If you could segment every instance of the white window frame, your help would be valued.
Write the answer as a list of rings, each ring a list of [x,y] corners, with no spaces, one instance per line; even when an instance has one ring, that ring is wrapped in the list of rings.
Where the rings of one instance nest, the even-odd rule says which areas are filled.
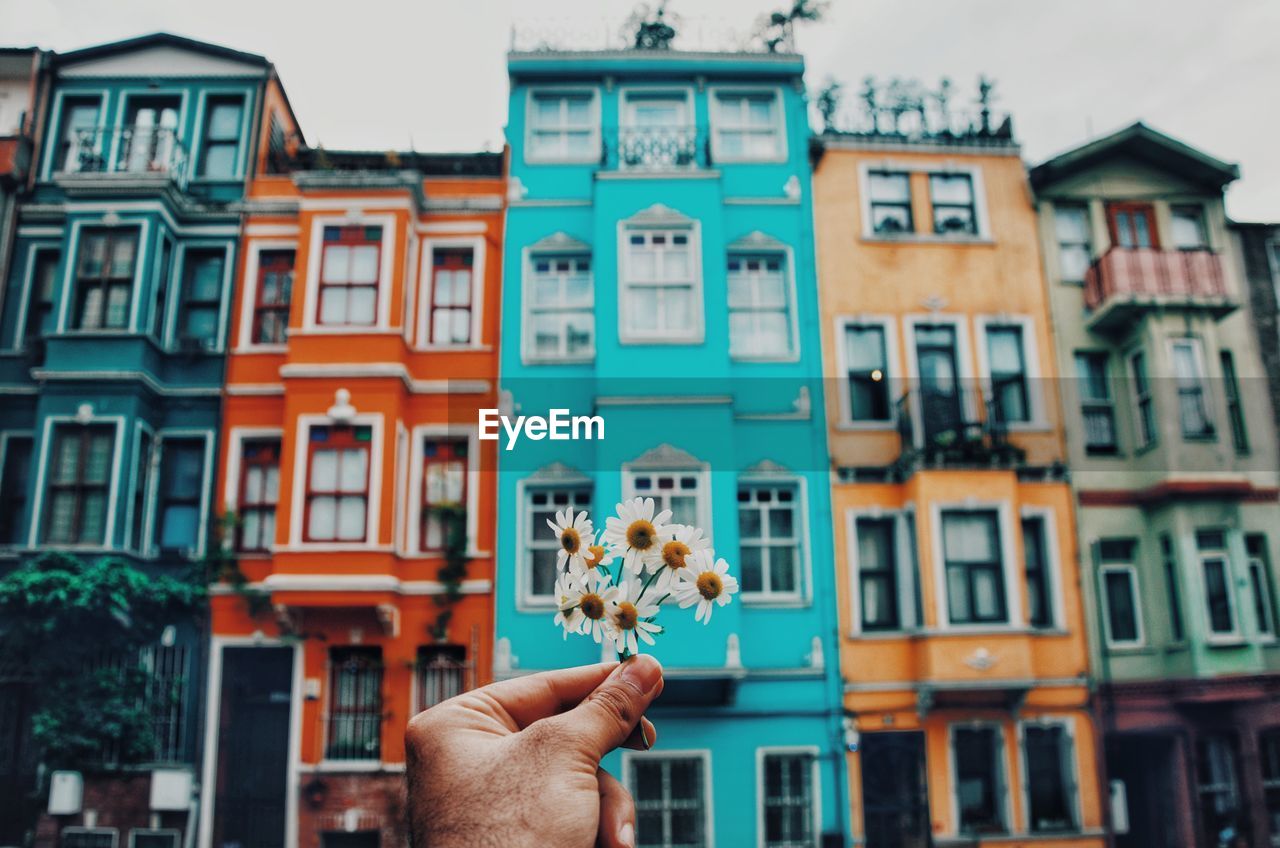
[[[1045,567],[1045,578],[1050,596],[1050,623],[1047,627],[1035,628],[1037,632],[1058,631],[1066,630],[1067,624],[1064,594],[1065,581],[1062,571],[1059,553],[1060,547],[1057,532],[1055,508],[1051,506],[1033,505],[1023,505],[1020,510],[1020,520],[1019,524],[1021,537],[1021,519],[1033,519],[1041,521],[1044,535]],[[1025,564],[1024,566],[1023,584],[1025,588]],[[1023,562],[1025,563],[1025,546]],[[1025,615],[1029,616],[1029,609]]]
[[[700,221],[692,220],[673,220],[665,223],[634,222],[628,219],[618,223],[618,321],[617,326],[619,345],[672,345],[689,346],[702,344],[705,340],[705,314]],[[663,330],[648,332],[638,332],[629,328],[629,316],[628,293],[631,285],[629,237],[634,234],[648,234],[663,233],[669,235],[685,234],[688,238],[691,277],[687,284],[690,291],[691,319],[690,330],[681,332]],[[684,281],[648,282],[638,284],[654,289],[684,287]]]
[[[1056,278],[1060,282],[1076,285],[1083,285],[1084,279],[1075,279],[1066,277],[1063,272],[1062,253],[1063,242],[1057,229],[1059,210],[1066,208],[1082,211],[1084,218],[1087,241],[1083,242],[1068,242],[1073,245],[1083,244],[1086,248],[1092,263],[1094,255],[1094,236],[1092,222],[1092,214],[1088,201],[1076,200],[1064,200],[1060,202],[1053,202],[1053,214],[1052,231],[1054,240],[1056,265],[1054,271]]]
[[[955,331],[957,375],[957,384],[962,412],[967,420],[975,422],[978,418],[975,393],[970,389],[974,384],[973,360],[967,316],[953,313],[939,313],[933,314],[913,313],[904,316],[904,338],[907,366],[907,384],[914,390],[909,404],[917,446],[922,446],[924,437],[923,416],[917,353],[916,330],[918,326],[952,325]]]
[[[486,240],[484,236],[461,236],[428,236],[421,240],[419,277],[421,294],[418,298],[415,326],[416,340],[415,349],[440,352],[449,351],[470,351],[486,349],[482,336],[483,320]],[[442,344],[429,342],[430,328],[429,324],[434,293],[434,256],[437,250],[470,249],[472,253],[472,285],[470,309],[471,315],[470,342],[458,344]]]
[[[288,550],[313,551],[317,549],[345,551],[389,550],[391,546],[384,544],[379,536],[384,456],[384,417],[382,413],[360,413],[340,425],[371,426],[368,491],[365,540],[361,542],[325,541],[304,541],[304,531],[306,516],[307,477],[309,473],[309,456],[310,432],[314,427],[337,427],[338,423],[325,414],[303,414],[298,416],[297,422],[289,522]]]
[[[595,309],[595,257],[587,245],[574,245],[558,250],[551,246],[542,247],[534,246],[526,247],[522,252],[522,364],[550,364],[588,363],[595,360],[597,333]],[[542,258],[561,258],[577,259],[585,258],[589,264],[591,303],[586,306],[573,308],[590,315],[592,327],[592,339],[589,352],[575,355],[545,355],[536,353],[533,345],[534,333],[533,319],[538,310],[533,307],[534,263]],[[555,308],[550,311],[569,311],[565,309]]]
[[[57,848],[63,848],[63,836],[70,834],[74,834],[81,833],[85,834],[104,833],[110,833],[112,838],[112,848],[118,848],[119,842],[119,829],[111,827],[68,826],[62,828],[59,832],[57,843]]]
[[[955,837],[960,838],[965,837],[961,825],[958,792],[958,762],[955,753],[955,730],[993,729],[998,733],[999,747],[996,758],[997,771],[995,775],[997,797],[1001,798],[1003,834],[989,834],[985,836],[1008,836],[1016,833],[1013,819],[1011,783],[1011,765],[1008,739],[1002,722],[991,720],[971,720],[948,723],[946,746],[950,787],[949,798]]]
[[[65,99],[88,99],[96,97],[98,101],[98,115],[95,130],[107,130],[106,122],[108,102],[108,91],[104,89],[61,89],[56,92],[49,114],[51,118],[44,137],[50,141],[43,144],[45,148],[41,170],[41,181],[51,181],[56,174],[78,172],[68,172],[61,170],[61,164],[54,161],[61,144],[65,116],[63,109]],[[96,153],[103,155],[102,146],[104,134],[99,134],[95,141]]]
[[[198,428],[160,428],[153,433],[151,467],[147,482],[146,513],[143,529],[143,543],[139,548],[146,556],[154,558],[161,554],[155,539],[158,518],[160,474],[162,468],[166,440],[188,440],[201,439],[204,443],[200,501],[196,545],[192,552],[193,559],[204,555],[207,545],[211,495],[214,481],[214,446],[216,442],[216,434],[213,430]]]
[[[43,512],[53,435],[57,426],[61,424],[76,425],[109,423],[114,426],[113,451],[103,536],[103,543],[99,545],[58,544],[52,543],[45,546],[59,550],[72,550],[94,552],[115,550],[115,528],[121,480],[119,472],[123,458],[124,440],[127,428],[126,417],[122,415],[91,415],[83,419],[73,415],[51,415],[44,418],[42,427],[39,454],[27,547],[34,548],[43,544],[39,538],[45,519]]]
[[[869,241],[911,241],[957,243],[988,243],[993,241],[982,167],[977,165],[964,165],[952,162],[944,163],[886,158],[864,160],[858,164],[858,191],[862,225],[861,239]],[[969,176],[973,187],[975,220],[977,230],[976,234],[934,234],[932,215],[927,222],[928,230],[921,231],[922,222],[913,218],[913,230],[904,233],[878,234],[874,230],[871,212],[870,174],[875,172],[895,172],[908,174],[909,182],[914,190],[910,175],[917,173],[944,176]],[[914,211],[915,193],[913,189],[912,202]]]
[[[288,349],[288,344],[262,344],[253,342],[253,326],[256,309],[256,301],[261,258],[261,253],[286,250],[294,252],[294,282],[290,296],[290,311],[298,288],[297,265],[300,251],[297,239],[256,239],[247,243],[238,331],[232,350],[236,353],[261,352],[281,353]]]
[[[706,848],[714,848],[716,842],[714,825],[715,821],[712,770],[712,753],[710,748],[700,749],[681,749],[654,751],[639,751],[625,750],[621,751],[622,765],[622,774],[621,779],[624,787],[634,797],[636,789],[632,784],[631,775],[631,765],[633,760],[646,759],[662,760],[667,759],[701,759],[703,783],[702,790],[703,832],[706,837]]]
[[[1144,647],[1146,643],[1141,589],[1135,554],[1134,562],[1124,563],[1117,562],[1103,563],[1100,558],[1098,563],[1100,612],[1105,641],[1107,648],[1123,650]],[[1136,638],[1132,640],[1118,640],[1113,638],[1106,577],[1111,573],[1123,573],[1127,578],[1132,596]],[[1133,550],[1136,555],[1141,540],[1133,539],[1134,545]]]
[[[516,547],[519,560],[517,571],[517,608],[522,611],[555,609],[556,601],[554,594],[536,595],[531,592],[530,579],[532,568],[531,549],[526,546],[526,531],[540,532],[540,528],[532,523],[531,515],[532,511],[528,502],[529,495],[534,491],[575,490],[586,490],[590,492],[589,501],[594,502],[596,487],[593,480],[584,477],[566,480],[541,479],[522,479],[517,483],[516,492],[518,507],[516,519]],[[554,538],[549,534],[548,539]]]
[[[170,836],[173,841],[173,848],[179,848],[181,835],[182,832],[178,829],[170,828],[131,828],[129,832],[128,843],[129,848],[136,848],[135,843],[135,835],[140,833],[148,835],[163,835]]]
[[[794,528],[797,549],[795,564],[797,588],[796,592],[777,592],[741,593],[742,603],[759,606],[807,606],[812,600],[812,584],[811,546],[806,542],[810,537],[807,479],[801,475],[782,474],[744,473],[738,476],[737,487],[747,486],[752,487],[768,486],[792,488],[795,493],[793,507],[796,513]],[[735,520],[738,505],[735,496]],[[739,536],[739,547],[744,544]]]
[[[766,828],[766,788],[765,761],[768,756],[806,755],[812,756],[810,780],[812,804],[811,829],[813,834],[812,848],[819,848],[822,836],[821,752],[817,746],[806,745],[796,746],[761,746],[756,749],[756,808],[757,848],[768,848]]]
[[[860,431],[870,430],[881,431],[896,430],[895,408],[908,382],[901,368],[896,316],[886,314],[859,315],[840,314],[834,318],[834,341],[837,366],[839,416],[836,426],[837,430]],[[878,327],[883,331],[886,350],[886,362],[889,372],[886,376],[889,394],[889,418],[882,420],[853,421],[852,416],[852,403],[847,379],[849,362],[845,342],[846,330],[852,326]]]
[[[227,341],[227,319],[231,295],[234,290],[234,243],[226,240],[190,240],[176,243],[172,261],[173,272],[165,283],[170,287],[166,293],[163,344],[166,349],[174,350],[177,340],[177,324],[178,314],[186,295],[185,286],[186,259],[189,250],[224,249],[223,277],[219,301],[216,335],[212,345],[203,348],[206,352],[219,353],[224,351]]]
[[[657,476],[661,475],[684,476],[693,476],[697,478],[696,502],[697,526],[703,529],[705,536],[711,537],[711,477],[709,463],[700,462],[696,465],[657,467],[644,464],[637,467],[636,463],[624,463],[622,467],[622,484],[623,500],[629,500],[636,497],[653,498],[655,502],[655,514],[665,509],[663,499],[656,491],[638,492],[635,485],[636,477],[640,475]]]
[[[798,314],[794,268],[794,252],[788,244],[781,247],[753,249],[744,246],[728,248],[726,252],[726,284],[729,273],[727,269],[727,261],[736,257],[740,260],[750,257],[779,257],[783,265],[783,278],[786,315],[788,330],[788,345],[786,350],[780,353],[761,354],[735,353],[732,349],[732,324],[727,327],[730,344],[730,356],[733,361],[756,362],[793,362],[799,359],[801,341],[799,337]],[[734,310],[728,306],[726,297],[726,316],[731,315]]]
[[[129,97],[152,97],[177,96],[180,100],[177,123],[174,128],[174,143],[182,147],[186,158],[182,166],[182,173],[177,176],[188,177],[195,172],[190,140],[186,138],[185,130],[188,122],[190,93],[186,88],[171,86],[156,88],[146,88],[130,87],[118,91],[114,119],[109,129],[113,130],[111,147],[107,158],[108,170],[114,173],[119,166],[119,158],[123,133],[118,131],[126,129],[131,125],[126,123]]]
[[[140,556],[149,556],[149,550],[146,545],[153,506],[150,489],[155,477],[159,455],[157,434],[154,428],[144,421],[138,420],[135,427],[134,437],[132,441],[132,455],[136,461],[132,463],[126,492],[124,549],[136,551]],[[146,458],[145,488],[142,494],[142,514],[138,521],[139,538],[133,539],[133,531],[135,511],[134,493],[139,481],[143,435],[150,439],[149,454]]]
[[[227,452],[223,496],[224,512],[238,512],[244,446],[246,442],[254,440],[278,439],[281,444],[281,466],[283,465],[284,449],[284,430],[278,427],[234,427],[229,431],[226,441]],[[235,539],[224,539],[224,548],[235,551]],[[237,556],[255,556],[252,552],[248,553],[236,551]],[[268,546],[268,554],[276,547],[274,542]],[[281,505],[277,499],[277,514]],[[277,516],[277,531],[279,521]]]
[[[1125,369],[1129,390],[1134,436],[1135,450],[1141,452],[1156,446],[1160,440],[1160,416],[1156,401],[1156,395],[1152,382],[1151,358],[1143,347],[1135,347],[1124,354]],[[1150,405],[1152,420],[1152,431],[1150,439],[1145,438],[1141,409],[1144,401]],[[1140,358],[1143,362],[1146,387],[1145,393],[1140,392],[1135,362]]]
[[[34,276],[38,254],[42,252],[53,252],[59,254],[59,262],[63,262],[61,241],[33,240],[26,246],[25,257],[16,319],[10,351],[19,352],[28,348],[31,342],[26,333],[26,327],[32,289],[35,283]],[[66,295],[65,290],[59,292],[55,267],[55,287],[53,304],[49,316],[56,319],[58,300]]]
[[[353,215],[335,214],[313,216],[307,259],[307,273],[303,291],[304,297],[304,311],[302,329],[306,334],[321,335],[335,335],[370,334],[391,330],[390,315],[398,224],[394,214],[360,214]],[[377,308],[374,325],[331,325],[318,323],[317,316],[324,247],[324,229],[329,226],[380,226],[382,230],[379,275],[377,290]],[[295,277],[293,293],[295,298],[298,290],[298,280],[296,275],[297,257],[295,253]]]
[[[477,429],[468,425],[450,424],[424,424],[413,427],[410,432],[410,461],[408,472],[407,512],[405,526],[405,550],[403,554],[406,558],[438,559],[444,555],[442,551],[428,552],[420,550],[420,514],[422,507],[423,466],[425,459],[425,441],[437,439],[465,441],[467,448],[465,479],[467,519],[466,526],[466,554],[470,559],[488,555],[477,549],[478,516],[479,508],[478,491],[482,475],[478,467],[480,456]]]
[[[16,438],[26,438],[31,440],[31,450],[28,461],[28,479],[23,482],[29,490],[38,470],[35,465],[35,438],[33,430],[26,429],[0,430],[0,482],[4,481],[9,454],[10,442]],[[0,545],[0,548],[6,548],[15,549],[24,546],[21,540],[29,535],[23,531],[28,528],[16,527],[18,541],[8,545]],[[35,499],[32,497],[28,499],[28,509]],[[34,520],[35,514],[28,516],[29,521]]]
[[[1019,719],[1015,726],[1021,775],[1022,807],[1026,821],[1024,829],[1027,834],[1042,834],[1046,837],[1079,833],[1083,829],[1080,800],[1078,751],[1076,741],[1075,716],[1046,714],[1030,718]],[[1062,763],[1064,780],[1071,781],[1065,788],[1068,794],[1067,803],[1074,823],[1071,828],[1058,831],[1036,831],[1032,829],[1029,761],[1025,741],[1025,732],[1028,727],[1048,728],[1061,727],[1067,740],[1066,762]]]
[[[1236,577],[1231,550],[1230,532],[1224,528],[1197,528],[1192,540],[1195,547],[1202,602],[1201,609],[1205,628],[1206,642],[1210,644],[1237,644],[1242,638],[1242,631],[1238,599],[1236,595]],[[1211,559],[1221,559],[1224,570],[1224,585],[1232,627],[1231,631],[1215,631],[1212,626],[1206,564]],[[1219,532],[1223,535],[1224,547],[1208,549],[1200,547],[1197,536],[1200,531]]]
[[[87,334],[91,335],[106,334],[124,335],[145,332],[139,325],[141,302],[142,280],[147,264],[151,259],[152,241],[151,237],[152,221],[146,218],[128,218],[113,222],[106,221],[105,217],[92,220],[79,220],[72,222],[68,237],[68,255],[63,261],[63,277],[60,293],[60,307],[56,326],[58,333],[68,335]],[[93,329],[71,328],[70,323],[78,294],[76,290],[76,273],[83,230],[107,229],[111,230],[130,228],[138,231],[138,240],[134,263],[134,274],[130,298],[130,314],[127,326],[122,329],[97,328]],[[166,285],[172,281],[165,280]]]
[[[1003,632],[1011,630],[1025,630],[1025,614],[1022,607],[1022,581],[1017,578],[1023,564],[1015,555],[1012,511],[1008,501],[992,501],[966,500],[930,503],[929,517],[931,528],[930,532],[934,564],[935,596],[937,618],[941,630],[959,632]],[[1002,560],[1001,573],[1003,578],[1007,621],[1003,622],[963,623],[952,623],[950,619],[942,514],[953,511],[968,512],[995,511],[997,531],[1000,535],[998,546]]]
[[[1261,630],[1262,621],[1254,621],[1259,641],[1266,643],[1276,642],[1278,638],[1277,633],[1276,610],[1274,593],[1275,589],[1267,557],[1250,554],[1246,548],[1246,562],[1250,580],[1250,591],[1256,603],[1261,605],[1270,625],[1270,633]],[[1259,585],[1264,589],[1265,597],[1256,598],[1256,590]],[[1266,537],[1261,534],[1256,534],[1263,537],[1263,544],[1266,545]]]
[[[526,94],[525,114],[524,157],[525,164],[598,164],[601,158],[601,100],[599,90],[594,86],[572,85],[540,85],[529,88]],[[535,100],[541,95],[553,95],[568,96],[586,94],[590,99],[590,155],[577,156],[558,156],[538,155],[533,153],[533,140],[535,128],[534,107]]]
[[[887,509],[877,506],[861,508],[849,508],[845,512],[846,551],[849,570],[851,606],[849,636],[857,638],[901,638],[924,627],[924,621],[917,619],[914,599],[920,582],[918,541],[914,556],[911,547],[911,531],[916,518],[914,506]],[[894,535],[898,614],[900,625],[898,629],[878,631],[864,631],[861,616],[861,581],[857,526],[858,519],[894,520]]]
[[[779,87],[766,85],[758,86],[733,85],[729,86],[709,86],[707,91],[710,128],[712,166],[719,164],[752,164],[781,163],[788,161],[789,149],[787,133],[786,102]],[[726,117],[722,111],[721,96],[744,96],[769,94],[774,98],[775,116],[773,131],[777,139],[777,151],[773,156],[761,157],[748,155],[738,156],[727,155],[723,152],[720,137],[721,132],[727,129],[738,129],[738,127],[726,127]]]
[[[1197,444],[1218,441],[1221,424],[1216,417],[1217,406],[1208,373],[1203,340],[1197,336],[1184,335],[1175,337],[1169,339],[1170,373],[1177,403],[1178,421],[1178,430],[1182,441]],[[1188,434],[1183,425],[1181,402],[1181,385],[1175,369],[1176,349],[1184,345],[1191,348],[1198,373],[1197,378],[1201,395],[1201,402],[1205,419],[1210,428],[1209,432],[1200,435]]]
[[[1173,250],[1184,251],[1208,251],[1212,249],[1212,235],[1207,211],[1203,203],[1195,201],[1171,201],[1168,208],[1169,216],[1169,243]],[[1181,210],[1195,210],[1198,216],[1201,239],[1201,243],[1196,245],[1181,245],[1176,242],[1176,234],[1174,226],[1174,221]]]
[[[190,160],[191,178],[193,182],[217,183],[243,180],[247,166],[250,129],[254,122],[255,103],[251,91],[241,88],[224,87],[202,89],[198,95],[196,119],[193,131],[193,139],[189,146],[188,155]],[[210,98],[229,98],[234,96],[241,98],[243,107],[235,167],[231,175],[224,178],[213,178],[199,174],[199,165],[205,153],[204,149],[206,141],[204,129],[208,116],[208,102]]]
[[[1020,332],[1028,408],[1028,421],[1006,421],[1002,425],[1011,432],[1048,431],[1050,427],[1047,416],[1041,376],[1039,354],[1035,322],[1030,315],[979,315],[974,318],[978,337],[977,354],[981,387],[984,397],[989,400],[994,399],[994,387],[990,361],[988,332],[993,328],[1017,328]]]

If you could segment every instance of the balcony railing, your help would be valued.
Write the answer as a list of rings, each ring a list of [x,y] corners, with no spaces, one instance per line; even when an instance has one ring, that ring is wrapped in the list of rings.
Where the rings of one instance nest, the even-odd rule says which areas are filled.
[[[694,169],[704,165],[709,159],[706,134],[693,126],[665,126],[661,127],[624,127],[605,133],[602,165],[607,168],[654,171]]]
[[[1085,275],[1084,303],[1090,312],[1090,324],[1096,328],[1125,325],[1131,321],[1135,312],[1154,307],[1178,306],[1204,308],[1224,315],[1235,308],[1227,288],[1220,255],[1208,250],[1161,250],[1149,248],[1116,248],[1111,249],[1094,262]]]
[[[1024,459],[1024,451],[1008,442],[1008,426],[995,398],[982,401],[975,389],[958,389],[950,392],[916,388],[907,392],[896,402],[896,420],[903,450],[896,464],[906,468],[933,467],[1007,467],[1018,464]]]
[[[187,154],[174,129],[145,126],[112,127],[77,130],[70,140],[63,143],[57,171],[64,174],[106,174],[168,178],[181,187],[186,186]]]

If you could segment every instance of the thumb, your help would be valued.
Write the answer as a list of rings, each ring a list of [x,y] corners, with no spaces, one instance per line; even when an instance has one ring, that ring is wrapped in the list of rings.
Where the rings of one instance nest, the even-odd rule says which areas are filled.
[[[661,665],[650,655],[636,655],[620,664],[602,683],[575,708],[552,719],[564,727],[572,728],[572,734],[579,742],[583,750],[598,760],[624,743],[640,721],[646,709],[661,692],[663,682]]]

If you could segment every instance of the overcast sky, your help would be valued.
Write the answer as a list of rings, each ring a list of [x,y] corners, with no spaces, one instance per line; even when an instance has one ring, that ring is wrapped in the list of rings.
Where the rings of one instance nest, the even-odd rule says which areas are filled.
[[[831,75],[856,91],[865,75],[916,77],[931,85],[946,74],[967,99],[977,75],[984,72],[997,80],[998,107],[1012,111],[1027,160],[1034,162],[1139,119],[1242,167],[1243,179],[1228,191],[1228,212],[1237,219],[1280,221],[1280,2],[1269,0],[1076,0],[1070,3],[1021,0],[832,0],[826,21],[800,30],[798,44],[807,57],[811,91]],[[0,41],[65,50],[164,29],[267,56],[278,68],[309,141],[333,148],[452,150],[500,147],[505,123],[506,77],[503,63],[513,21],[576,19],[614,33],[636,5],[636,0],[308,0],[0,0]],[[789,0],[671,0],[670,9],[690,20],[711,20],[747,30],[759,13],[786,5]]]

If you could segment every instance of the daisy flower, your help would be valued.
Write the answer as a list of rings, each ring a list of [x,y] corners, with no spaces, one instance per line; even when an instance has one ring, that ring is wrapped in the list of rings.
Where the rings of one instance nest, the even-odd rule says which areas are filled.
[[[591,636],[599,645],[607,634],[608,625],[606,619],[609,608],[620,596],[619,587],[613,586],[591,590],[574,583],[568,575],[561,575],[562,582],[558,583],[557,597],[560,614],[563,618],[563,626],[566,632],[577,632]]]
[[[730,602],[731,595],[738,591],[738,580],[727,573],[728,565],[724,559],[715,560],[713,550],[706,548],[692,553],[686,569],[679,572],[674,592],[681,609],[697,604],[695,620],[709,622],[713,609],[713,605],[724,606]]]
[[[589,588],[601,586],[609,581],[609,573],[601,566],[608,566],[615,558],[614,552],[601,545],[591,544],[585,546],[579,558],[569,558],[569,572],[576,581],[584,587]],[[579,559],[583,565],[578,564]]]
[[[702,529],[689,525],[672,524],[668,526],[660,550],[660,560],[655,564],[649,563],[649,571],[659,573],[654,588],[660,597],[669,593],[677,575],[689,565],[689,559],[694,551],[710,548],[710,540],[704,537]]]
[[[570,621],[570,616],[579,611],[571,607],[568,616],[562,606],[569,602],[573,583],[568,574],[560,574],[556,579],[555,594],[557,605],[557,611],[554,616],[553,623],[563,628],[563,637],[567,640],[569,633],[576,633],[580,631],[581,620]]]
[[[547,518],[547,524],[557,536],[559,547],[557,554],[557,568],[562,571],[566,569],[566,562],[570,570],[583,571],[586,567],[582,557],[588,547],[594,544],[594,533],[591,521],[584,510],[575,515],[573,509],[570,507],[555,513],[555,522]]]
[[[639,574],[647,564],[651,567],[661,563],[661,540],[668,532],[667,523],[671,517],[671,510],[664,510],[654,515],[655,504],[653,498],[637,498],[617,504],[617,517],[608,517],[602,540],[614,547],[623,557],[623,565],[634,574]]]
[[[638,654],[637,636],[649,645],[656,644],[652,634],[661,633],[663,628],[650,620],[660,611],[658,605],[650,600],[641,600],[640,596],[644,591],[641,581],[633,579],[614,588],[616,595],[607,612],[607,635],[614,643],[619,653]]]

